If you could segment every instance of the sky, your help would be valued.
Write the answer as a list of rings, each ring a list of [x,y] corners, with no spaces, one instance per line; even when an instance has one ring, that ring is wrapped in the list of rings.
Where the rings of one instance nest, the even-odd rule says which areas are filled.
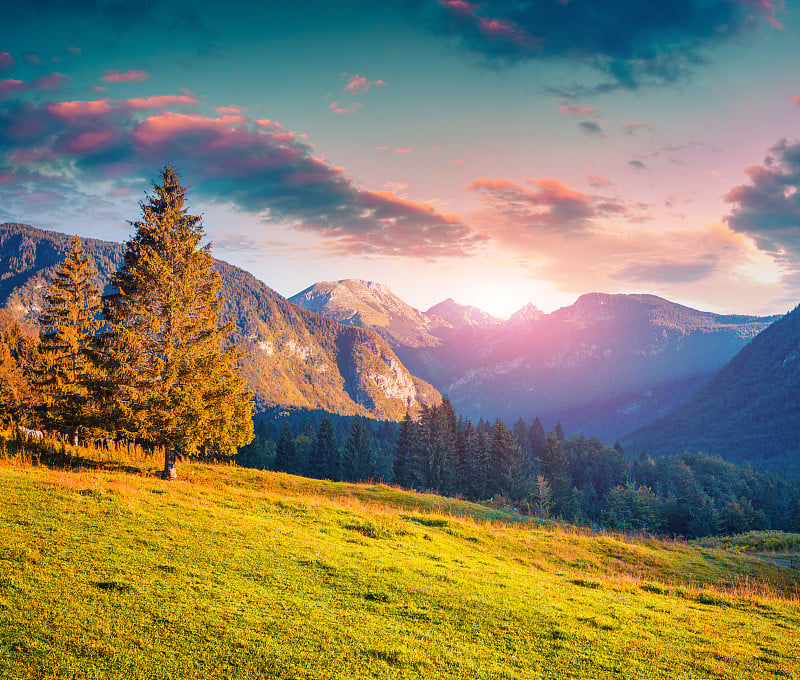
[[[529,302],[548,312],[590,292],[656,294],[700,309],[725,313],[782,314],[800,303],[800,44],[800,10],[776,0],[682,0],[665,3],[616,0],[395,0],[387,4],[354,0],[189,2],[154,0],[34,0],[0,4],[0,220],[115,241],[129,239],[140,205],[166,163],[175,164],[189,190],[189,207],[202,217],[214,256],[245,268],[287,298],[317,281],[356,278],[379,281],[422,311],[448,297],[505,317]]]

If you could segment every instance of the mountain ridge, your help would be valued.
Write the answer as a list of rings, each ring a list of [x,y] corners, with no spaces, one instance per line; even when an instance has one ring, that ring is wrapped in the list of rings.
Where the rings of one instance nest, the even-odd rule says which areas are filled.
[[[800,383],[800,304],[758,335],[739,352],[708,383],[677,409],[652,423],[630,434],[624,442],[627,449],[657,455],[678,450],[702,451],[708,454],[718,454],[731,461],[747,461],[759,466],[800,475],[800,395],[797,388]]]
[[[425,326],[428,343],[405,344],[403,334],[392,331],[392,310],[385,306],[381,311],[381,326],[370,325],[370,319],[339,309],[339,314],[350,315],[350,323],[367,327],[382,335],[411,370],[448,395],[459,413],[475,418],[530,418],[537,415],[547,422],[560,420],[567,431],[595,434],[614,440],[670,411],[708,381],[747,342],[777,318],[752,315],[724,315],[701,311],[649,294],[586,293],[571,304],[546,315],[530,303],[502,323]],[[457,310],[451,321],[463,321],[459,307],[451,298],[421,314],[427,316],[436,310]],[[330,314],[324,303],[315,308],[321,314]]]

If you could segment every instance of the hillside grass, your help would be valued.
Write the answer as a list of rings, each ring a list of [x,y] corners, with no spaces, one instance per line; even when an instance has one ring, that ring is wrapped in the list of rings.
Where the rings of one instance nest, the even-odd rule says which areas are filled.
[[[741,678],[800,677],[800,602],[797,571],[728,547],[595,534],[560,526],[544,526],[493,508],[384,486],[334,483],[221,465],[182,463],[178,482],[166,483],[155,476],[162,463],[135,451],[107,453],[52,444],[26,446],[27,454],[12,443],[0,447],[0,678],[138,679],[147,678]]]

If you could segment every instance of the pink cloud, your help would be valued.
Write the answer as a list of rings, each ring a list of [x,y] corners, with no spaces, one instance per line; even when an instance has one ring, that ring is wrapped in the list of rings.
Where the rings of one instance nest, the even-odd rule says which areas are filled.
[[[208,118],[198,115],[192,115],[173,112],[168,111],[145,119],[135,126],[132,135],[135,141],[149,147],[167,142],[174,138],[193,132],[216,133],[212,144],[218,148],[234,144],[245,134],[231,126],[247,120],[240,116],[225,116],[218,118]]]
[[[30,81],[13,80],[13,79],[0,80],[0,99],[10,96],[36,90],[56,89],[65,81],[69,78],[61,73],[54,73],[49,75],[40,77]]]
[[[104,115],[112,111],[112,107],[107,99],[88,101],[74,101],[64,102],[48,105],[47,109],[51,113],[56,116],[63,119],[74,119],[82,117]]]
[[[614,182],[603,176],[595,174],[588,174],[586,178],[590,185],[594,187],[609,186],[613,186]]]
[[[526,50],[538,49],[541,44],[541,39],[535,37],[522,27],[512,22],[486,17],[477,17],[477,6],[464,0],[439,0],[439,4],[447,11],[458,17],[459,22],[469,23],[485,38],[494,42],[507,42],[518,48]]]
[[[184,106],[198,103],[198,100],[192,95],[156,95],[129,99],[117,101],[117,105],[132,110],[142,110],[166,108],[174,106]]]
[[[140,82],[149,78],[149,74],[142,70],[131,70],[121,73],[116,70],[106,70],[106,75],[100,78],[100,81],[117,83],[124,82]]]
[[[483,18],[482,17],[479,21],[481,28],[490,33],[510,33],[513,29],[511,25],[505,22]]]
[[[390,191],[372,191],[366,190],[362,192],[363,196],[363,204],[370,208],[380,208],[383,218],[397,216],[404,213],[409,210],[416,212],[424,213],[428,215],[438,215],[442,221],[447,223],[456,224],[461,221],[459,216],[454,214],[450,215],[441,215],[432,207],[425,203],[418,203],[405,199],[400,198]]]
[[[175,106],[184,106],[197,103],[197,98],[187,95],[162,95],[128,99],[110,103],[108,98],[91,101],[72,101],[55,103],[47,106],[48,111],[55,116],[63,119],[76,120],[80,118],[103,116],[117,110],[138,111],[154,109],[160,109]]]
[[[263,128],[274,130],[279,130],[284,128],[279,122],[273,121],[269,119],[261,119],[254,122]]]
[[[42,58],[38,55],[34,53],[27,53],[22,56],[29,64],[36,65],[41,65],[43,62]]]
[[[405,154],[412,153],[412,149],[406,148],[395,148],[394,151],[396,153],[401,153]]]
[[[82,54],[82,49],[77,47],[72,46],[68,47],[67,46],[67,51],[70,55],[74,57],[79,56]]]
[[[795,104],[800,105],[800,94],[790,98],[790,101]]]
[[[769,23],[778,29],[783,29],[783,24],[778,21],[775,15],[776,9],[784,10],[784,3],[780,0],[776,3],[771,0],[741,0],[743,5],[752,7],[760,11],[767,21]]]
[[[65,102],[42,105],[30,102],[16,102],[0,110],[5,147],[0,150],[0,168],[13,157],[26,164],[32,183],[41,183],[41,172],[62,169],[64,182],[107,180],[116,177],[148,177],[153,167],[167,159],[179,159],[181,169],[196,192],[235,204],[239,209],[320,237],[319,248],[332,252],[417,257],[465,257],[487,240],[456,215],[439,213],[431,204],[414,202],[387,192],[363,190],[344,174],[344,169],[312,155],[313,147],[293,132],[272,131],[244,116],[232,114],[211,118],[192,113],[164,111],[139,119],[135,110],[107,100],[96,102]]]
[[[370,85],[365,77],[358,75],[354,75],[343,89],[353,94],[361,92],[365,92],[370,89]]]
[[[91,90],[97,92],[106,92],[107,88],[103,86],[93,86],[92,85]]]
[[[356,95],[355,94],[368,92],[373,87],[384,87],[388,85],[383,80],[379,79],[375,81],[370,81],[366,78],[357,74],[351,77],[348,83],[344,86],[344,91],[350,94]]]
[[[13,57],[7,52],[0,52],[0,72],[3,72],[12,68],[16,63]]]
[[[287,144],[293,142],[297,136],[295,132],[291,131],[287,131],[285,132],[274,132],[269,134],[269,137],[274,140],[280,144]]]
[[[215,112],[222,115],[225,114],[232,114],[237,115],[243,113],[243,110],[237,107],[233,106],[221,106],[215,108]]]
[[[0,80],[0,97],[24,92],[27,84],[23,80],[9,79]]]
[[[571,104],[559,107],[558,111],[562,113],[576,115],[582,115],[591,116],[595,114],[595,107],[584,107],[577,105]]]
[[[479,30],[488,39],[492,41],[506,41],[517,48],[522,49],[527,51],[539,49],[541,45],[541,38],[532,36],[528,31],[517,25],[507,22],[494,19],[482,18],[478,18],[478,24]]]
[[[479,193],[492,210],[504,216],[506,224],[523,230],[528,233],[538,229],[552,230],[583,231],[589,228],[593,219],[606,215],[627,213],[627,207],[614,201],[580,192],[562,180],[555,178],[525,179],[525,186],[506,178],[485,178],[472,181],[466,189]]]
[[[475,13],[475,7],[471,3],[464,0],[444,0],[439,3],[443,6],[453,10],[473,14]]]
[[[483,228],[497,246],[519,258],[531,258],[539,263],[531,265],[538,277],[572,289],[613,289],[640,282],[690,286],[695,282],[706,278],[724,276],[726,271],[735,271],[753,249],[742,237],[721,226],[694,231],[652,231],[640,228],[639,223],[653,219],[645,213],[649,206],[643,203],[626,203],[578,191],[567,182],[557,178],[528,179],[523,183],[509,179],[489,177],[477,180],[467,187],[482,194],[484,206],[470,215],[469,220],[475,229]],[[637,226],[626,229],[620,224],[621,220]]]
[[[71,154],[80,155],[89,155],[107,149],[116,140],[117,136],[113,130],[100,130],[83,132],[66,140],[63,146],[63,150]]]
[[[344,105],[343,102],[333,101],[329,106],[333,113],[338,115],[343,114],[353,113],[357,111],[361,106],[360,102],[355,102],[349,105]]]
[[[461,256],[487,241],[486,235],[476,232],[465,224],[458,215],[438,213],[432,206],[400,198],[390,191],[365,191],[359,193],[358,206],[376,227],[364,232],[356,232],[337,226],[320,229],[319,225],[305,225],[300,228],[304,231],[318,231],[325,237],[333,240],[326,245],[328,249],[339,254],[362,255],[366,252],[396,256],[424,258],[438,258],[444,256]]]

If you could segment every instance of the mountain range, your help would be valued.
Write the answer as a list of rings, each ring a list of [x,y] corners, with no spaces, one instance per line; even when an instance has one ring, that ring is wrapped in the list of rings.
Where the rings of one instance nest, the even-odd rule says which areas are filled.
[[[423,404],[437,403],[442,397],[433,387],[409,373],[386,342],[374,332],[333,321],[297,307],[245,271],[218,260],[216,265],[222,279],[222,293],[225,298],[223,318],[235,324],[233,336],[243,350],[242,371],[255,398],[256,411],[277,407],[321,409],[345,415],[359,414],[388,419],[400,419],[409,407],[413,412]],[[70,245],[71,236],[14,223],[0,225],[0,305],[16,319],[36,325],[48,283]],[[93,239],[81,239],[91,264],[98,272],[98,285],[106,286],[122,257],[124,245]]]
[[[728,420],[735,406],[720,390],[746,394],[750,404],[762,403],[735,381],[749,382],[763,394],[787,394],[776,413],[791,405],[792,352],[800,353],[800,333],[788,330],[777,355],[736,360],[753,367],[747,378],[725,378],[735,387],[715,387],[721,378],[708,382],[757,335],[759,352],[767,352],[759,334],[778,318],[701,312],[652,295],[614,295],[593,293],[581,296],[574,304],[546,314],[529,303],[506,321],[448,299],[424,311],[417,310],[379,283],[357,280],[317,283],[287,300],[245,271],[221,261],[215,261],[223,281],[224,319],[234,321],[234,337],[244,352],[241,369],[255,397],[257,411],[285,408],[319,409],[344,415],[360,414],[395,420],[448,394],[458,413],[476,419],[502,417],[508,422],[538,416],[548,430],[559,420],[567,434],[582,432],[611,442],[666,415],[696,394],[684,407],[712,413],[707,403],[728,404]],[[72,237],[19,224],[0,224],[0,306],[18,320],[35,325],[49,279],[62,259]],[[704,451],[719,452],[731,431],[719,424],[720,439],[715,444],[701,436],[715,431],[708,422],[695,424],[692,437],[682,436],[691,418],[683,411],[625,440],[625,445],[658,453],[697,443]],[[121,259],[124,245],[92,239],[81,239],[102,286],[106,285]],[[786,361],[788,382],[778,390],[770,380],[756,380],[753,372],[763,361],[772,366]],[[798,432],[795,421],[787,416],[788,430]],[[725,411],[714,415],[714,423],[722,422]]]
[[[616,439],[671,411],[699,389],[757,334],[779,317],[721,315],[700,311],[651,295],[614,295],[593,293],[581,296],[573,305],[546,314],[529,304],[504,323],[448,300],[422,313],[393,295],[386,287],[361,281],[320,282],[289,299],[296,304],[347,323],[375,331],[389,343],[409,370],[448,395],[459,413],[475,418],[532,419],[535,415],[552,428],[559,419],[567,432],[595,434],[607,440]]]

